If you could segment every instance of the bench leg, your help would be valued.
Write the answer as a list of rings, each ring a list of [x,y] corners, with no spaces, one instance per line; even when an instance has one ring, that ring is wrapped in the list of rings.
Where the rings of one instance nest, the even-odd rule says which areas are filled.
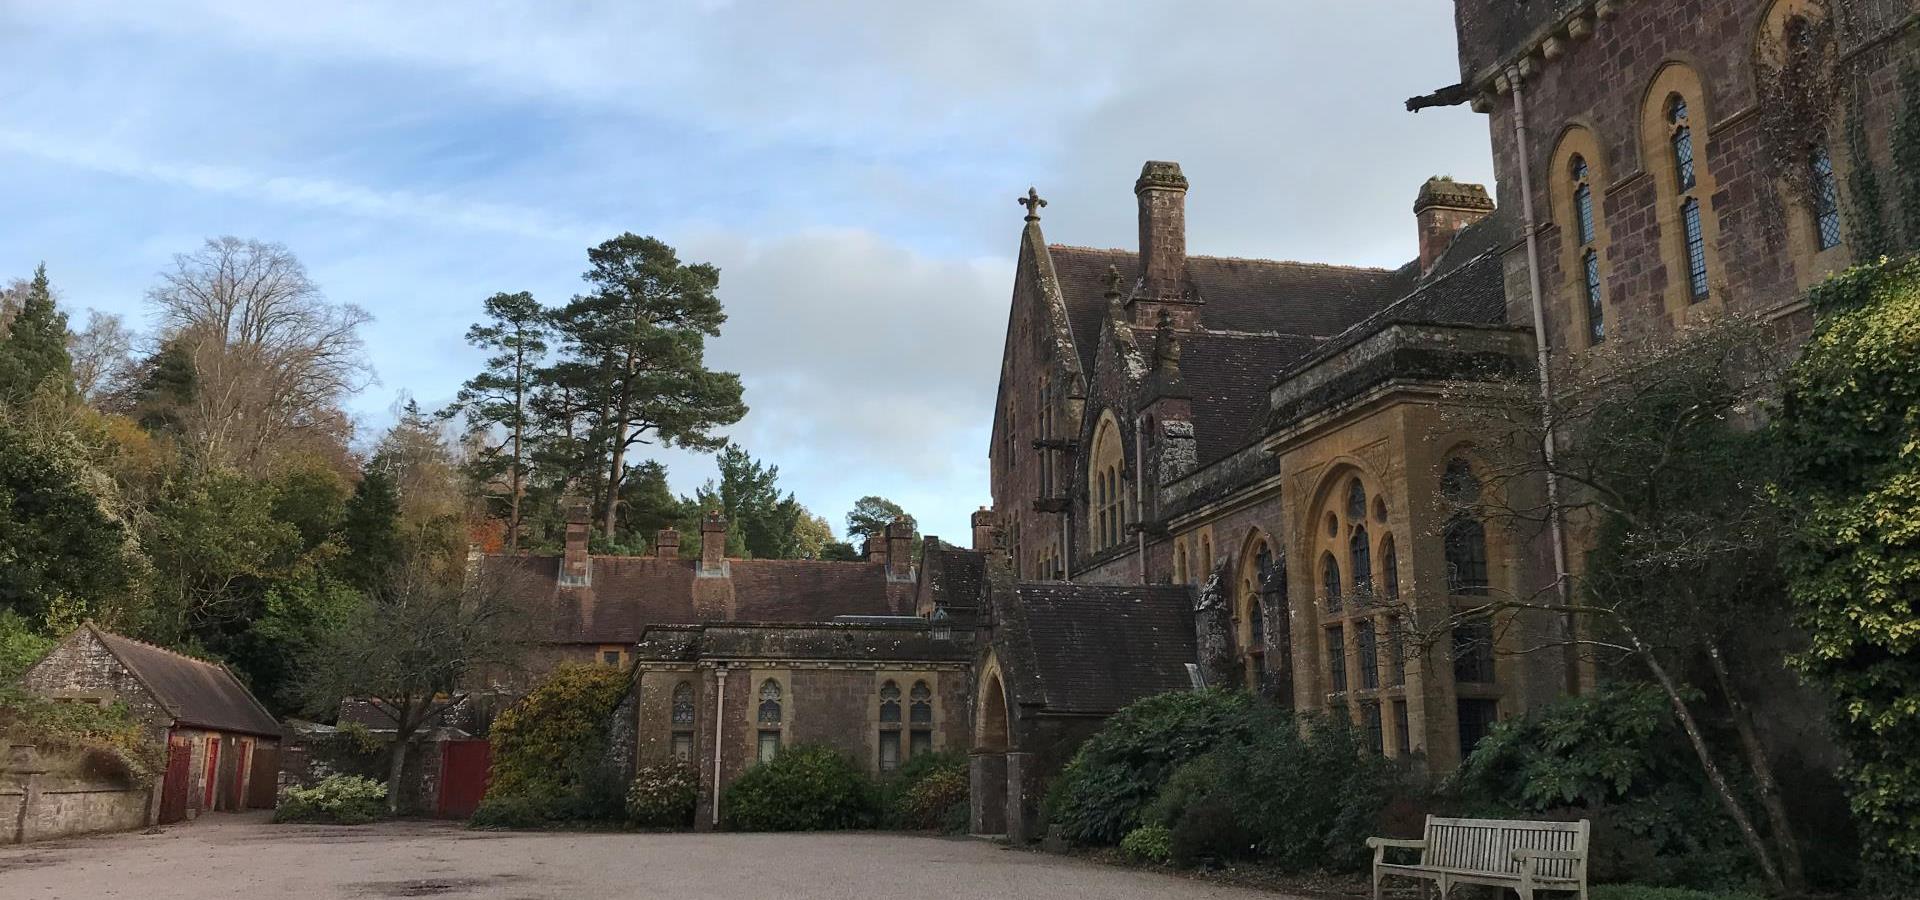
[[[1372,872],[1372,900],[1382,900],[1381,875],[1377,868]]]

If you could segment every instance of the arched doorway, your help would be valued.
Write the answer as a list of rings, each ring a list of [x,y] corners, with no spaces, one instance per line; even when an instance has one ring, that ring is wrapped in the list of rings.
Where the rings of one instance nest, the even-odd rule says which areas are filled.
[[[998,665],[990,659],[980,676],[975,701],[976,717],[970,763],[971,814],[970,829],[974,834],[999,835],[1008,834],[1007,812],[1009,807],[1008,754],[1011,747],[1007,700]]]

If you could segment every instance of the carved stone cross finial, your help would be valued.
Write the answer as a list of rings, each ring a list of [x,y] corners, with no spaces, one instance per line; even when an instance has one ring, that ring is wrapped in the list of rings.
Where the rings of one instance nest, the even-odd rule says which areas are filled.
[[[1047,201],[1039,197],[1035,188],[1030,186],[1027,196],[1017,199],[1018,203],[1028,209],[1024,221],[1031,222],[1039,221],[1038,209],[1047,206]]]

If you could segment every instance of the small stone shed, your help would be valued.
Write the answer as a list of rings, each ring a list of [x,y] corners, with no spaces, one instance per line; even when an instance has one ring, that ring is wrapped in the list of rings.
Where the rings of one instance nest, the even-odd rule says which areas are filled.
[[[161,824],[183,820],[207,811],[273,807],[282,727],[259,701],[226,667],[106,631],[89,622],[78,628],[24,674],[20,683],[26,690],[57,701],[99,704],[124,703],[169,750],[157,817]]]

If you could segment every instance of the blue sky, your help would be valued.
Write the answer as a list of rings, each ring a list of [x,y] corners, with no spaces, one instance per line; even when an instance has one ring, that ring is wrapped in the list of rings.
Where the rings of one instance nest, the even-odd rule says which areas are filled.
[[[1174,4],[978,0],[954,4],[708,0],[681,3],[183,0],[0,0],[0,279],[27,274],[42,259],[77,323],[92,308],[147,326],[143,295],[172,257],[222,233],[286,243],[331,299],[371,311],[365,343],[379,380],[350,401],[365,436],[377,433],[402,395],[441,405],[479,363],[461,336],[491,292],[526,290],[555,305],[577,292],[588,246],[626,230],[653,235],[722,269],[721,294],[731,317],[709,360],[744,377],[751,413],[731,434],[753,454],[780,466],[783,485],[840,528],[853,499],[874,492],[902,502],[930,532],[964,543],[969,512],[987,499],[987,436],[1021,212],[1011,201],[1033,183],[1050,202],[1043,225],[1052,242],[1130,247],[1136,239],[1131,182],[1144,158],[1180,160],[1190,180],[1190,252],[1394,266],[1414,256],[1413,193],[1429,174],[1489,178],[1484,119],[1461,109],[1406,114],[1400,100],[1457,80],[1450,5],[1440,0],[1195,0]],[[709,459],[662,453],[681,492],[712,475]]]

